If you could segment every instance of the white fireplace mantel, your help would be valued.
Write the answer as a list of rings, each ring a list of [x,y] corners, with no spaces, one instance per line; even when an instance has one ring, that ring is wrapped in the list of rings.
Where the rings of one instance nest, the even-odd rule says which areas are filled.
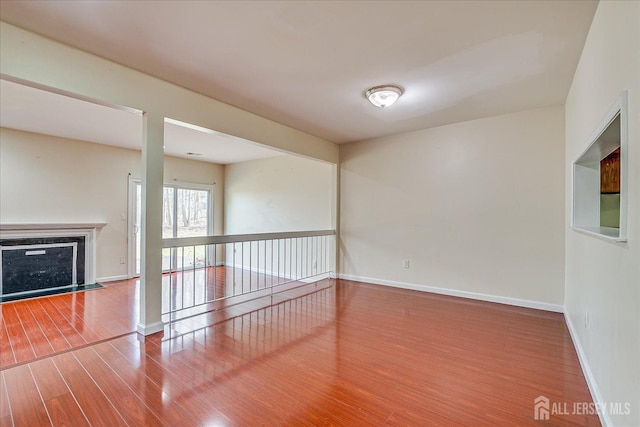
[[[91,284],[96,282],[96,232],[108,224],[105,222],[80,222],[78,223],[0,223],[0,239],[41,238],[79,236],[85,238],[85,283]]]
[[[105,222],[82,222],[80,223],[0,223],[0,231],[36,230],[44,230],[89,229],[101,229],[108,224]]]

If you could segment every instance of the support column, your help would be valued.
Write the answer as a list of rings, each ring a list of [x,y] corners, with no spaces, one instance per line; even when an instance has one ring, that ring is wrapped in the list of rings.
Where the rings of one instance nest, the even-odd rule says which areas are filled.
[[[164,131],[164,118],[161,114],[145,112],[143,117],[142,174],[141,191],[141,240],[140,312],[140,320],[137,326],[138,334],[149,335],[163,330],[164,326],[161,317],[162,295],[162,209],[163,205]]]
[[[336,231],[335,240],[335,244],[332,252],[334,264],[333,266],[334,272],[333,278],[337,278],[342,266],[340,258],[341,252],[341,244],[340,233],[341,229],[340,224],[341,200],[340,186],[341,180],[341,171],[340,163],[332,165],[332,205],[331,220],[332,228]]]

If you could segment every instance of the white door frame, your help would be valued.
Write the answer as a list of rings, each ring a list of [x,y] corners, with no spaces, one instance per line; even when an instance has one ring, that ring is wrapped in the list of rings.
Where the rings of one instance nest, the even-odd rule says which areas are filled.
[[[131,278],[139,276],[136,272],[136,240],[135,233],[140,231],[135,229],[136,202],[136,185],[141,184],[141,179],[133,176],[129,174],[128,183],[128,225],[127,229],[128,253],[128,277]],[[213,213],[215,200],[214,199],[215,191],[214,193],[215,185],[193,183],[180,181],[170,181],[164,183],[164,187],[171,187],[177,189],[203,190],[209,192],[208,214],[208,228],[207,233],[212,236],[214,228],[214,218]],[[174,201],[177,200],[177,190],[174,194]],[[176,217],[174,211],[174,223]]]

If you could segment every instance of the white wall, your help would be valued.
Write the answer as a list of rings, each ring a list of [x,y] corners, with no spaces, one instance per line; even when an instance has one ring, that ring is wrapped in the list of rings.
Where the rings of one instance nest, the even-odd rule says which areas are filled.
[[[566,104],[566,153],[565,172],[567,194],[566,207],[566,312],[596,400],[608,403],[630,403],[633,407],[630,415],[606,414],[605,420],[613,425],[640,426],[640,1],[603,1],[598,6]],[[629,125],[628,170],[628,244],[611,243],[570,230],[571,182],[571,164],[587,147],[589,137],[622,90],[628,90]],[[585,313],[589,313],[589,325],[585,326]]]
[[[141,152],[133,150],[1,128],[0,133],[0,223],[104,222],[108,224],[97,234],[97,277],[101,278],[127,275],[127,264],[120,264],[120,257],[127,259],[127,220],[121,220],[121,214],[127,214],[128,192],[128,175],[140,178],[141,162]],[[217,183],[215,190],[214,230],[222,233],[224,166],[172,157],[165,157],[165,179],[207,184]]]
[[[324,230],[332,228],[333,186],[333,166],[326,163],[288,155],[226,165],[225,168],[225,234],[236,234],[268,232]]]
[[[397,282],[399,286],[437,287],[449,290],[524,300],[556,310],[563,304],[564,284],[564,189],[562,185],[564,158],[564,129],[563,108],[559,106],[472,121],[349,144],[341,145],[341,231],[339,272],[346,277],[365,278],[379,282]],[[403,260],[410,260],[410,269],[403,268]]]
[[[290,155],[284,155],[270,158],[225,165],[225,234],[235,234],[333,229],[335,202],[335,165]],[[227,244],[226,263],[273,275],[283,279],[299,279],[313,276],[334,270],[335,251],[331,248],[335,241],[334,235],[314,238],[288,239],[266,245],[236,245],[234,254],[234,247]]]

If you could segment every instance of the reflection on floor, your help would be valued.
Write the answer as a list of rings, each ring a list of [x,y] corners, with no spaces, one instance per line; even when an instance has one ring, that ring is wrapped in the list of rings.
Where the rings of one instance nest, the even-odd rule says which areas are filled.
[[[103,286],[97,283],[90,284],[71,286],[62,288],[44,289],[37,291],[25,293],[19,293],[0,296],[0,303],[16,301],[33,298],[71,293],[76,292],[82,292],[88,290],[97,289]]]
[[[111,282],[100,289],[4,303],[0,304],[0,368],[5,368],[18,363],[22,363],[125,334],[134,332],[139,319],[138,304],[139,293],[136,285],[133,281]]]
[[[77,347],[134,332],[139,321],[139,278],[105,283],[104,289],[52,296],[48,298],[36,298],[0,304],[0,368],[37,359]],[[200,325],[201,319],[185,320],[177,323],[172,320],[186,318],[197,314],[208,313],[204,318],[222,316],[238,312],[229,308],[234,305],[252,300],[260,295],[259,290],[265,290],[264,295],[271,295],[271,288],[277,291],[307,284],[280,277],[261,274],[241,269],[220,266],[203,269],[188,270],[163,275],[163,311],[180,310],[171,317],[164,315],[166,337],[179,333],[189,324]],[[203,304],[214,297],[223,299],[207,304]],[[251,303],[238,310],[247,310]]]
[[[568,407],[591,400],[577,357],[561,314],[338,280],[328,280],[172,323],[172,339],[160,333],[143,339],[135,332],[0,370],[0,425],[134,425],[535,425],[533,400],[542,395]],[[551,414],[554,425],[600,425],[596,415]],[[122,291],[119,310],[123,311],[136,285],[125,283],[92,292],[98,294],[112,289]],[[86,326],[94,324],[85,317],[89,311],[87,300],[72,318]],[[11,308],[11,322],[23,321],[22,311]],[[24,324],[25,330],[38,325],[35,319]],[[62,312],[71,315],[73,309],[61,307]],[[48,301],[55,306],[63,301]]]
[[[180,318],[250,300],[258,296],[262,296],[303,285],[314,279],[302,279],[294,272],[282,272],[279,276],[237,268],[223,266],[203,268],[188,269],[163,275],[163,295],[169,296],[163,300],[162,313],[184,310],[171,318]],[[209,303],[213,301],[223,301],[220,303]],[[164,321],[169,321],[169,317],[165,317]]]
[[[297,277],[294,272],[286,275],[274,275],[237,268],[223,266],[202,268],[188,269],[163,275],[162,290],[164,294],[170,296],[163,301],[162,313],[166,313],[170,311],[181,310],[205,304],[210,301],[226,299],[234,299],[226,304],[237,302],[246,301],[256,296],[256,292],[273,289],[277,291],[286,286],[290,288],[306,282],[296,281]]]

